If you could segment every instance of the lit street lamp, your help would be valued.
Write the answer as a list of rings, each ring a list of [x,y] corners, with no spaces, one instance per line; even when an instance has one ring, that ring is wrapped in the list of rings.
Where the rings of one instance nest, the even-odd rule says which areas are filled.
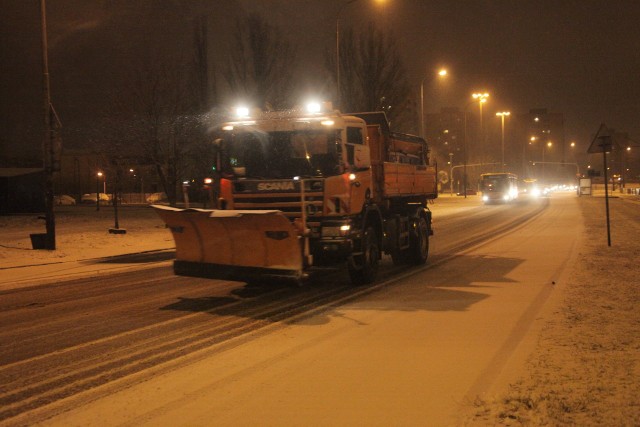
[[[484,146],[484,140],[483,117],[483,104],[487,102],[489,95],[486,91],[483,93],[477,93],[471,94],[474,100],[478,101],[479,107],[479,118],[480,116],[479,123],[480,139],[481,149],[481,163],[483,162]]]
[[[424,83],[427,78],[432,78],[430,79],[436,78],[432,75],[428,75],[423,78],[421,82],[420,96],[421,104],[420,114],[421,120],[421,135],[424,139],[426,137],[425,132],[425,128],[424,105]],[[448,73],[446,69],[440,69],[436,75],[438,77],[442,78],[447,77]]]
[[[464,119],[464,123],[463,127],[464,131],[464,146],[463,169],[463,180],[464,196],[466,199],[467,193],[467,164],[468,160],[467,151],[468,146],[467,137],[467,111],[469,107],[476,102],[478,102],[480,106],[480,123],[482,123],[482,104],[485,102],[489,95],[488,93],[480,94],[481,93],[476,93],[472,95],[473,100],[466,104],[463,110]]]
[[[501,118],[501,153],[502,157],[501,162],[501,171],[504,172],[505,162],[505,117],[510,115],[510,112],[506,111],[508,112],[498,112],[495,114]]]
[[[100,178],[104,177],[102,172],[97,172],[96,179],[96,206],[97,206],[96,210],[99,211],[100,209],[100,192],[101,194],[100,187]]]
[[[627,173],[629,170],[627,167],[627,158],[626,154],[631,152],[631,147],[627,146],[625,150],[625,151],[627,151],[622,153],[622,157],[623,163],[622,161],[621,186],[621,190],[626,187],[626,179]]]
[[[545,182],[546,182],[545,173],[545,146],[543,143],[542,148],[542,181]],[[546,147],[552,147],[553,143],[550,141],[548,141],[546,145]]]

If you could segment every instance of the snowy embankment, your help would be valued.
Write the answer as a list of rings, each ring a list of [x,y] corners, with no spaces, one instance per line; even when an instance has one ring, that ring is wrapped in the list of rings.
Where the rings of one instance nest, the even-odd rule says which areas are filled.
[[[74,261],[155,250],[169,249],[175,246],[171,235],[153,209],[147,206],[131,207],[121,207],[118,212],[118,227],[127,231],[125,234],[110,234],[109,229],[115,227],[115,217],[113,208],[105,206],[96,211],[95,206],[66,206],[56,208],[55,217],[56,251],[33,250],[30,235],[34,233],[45,233],[45,221],[37,215],[0,216],[0,270],[12,267]]]
[[[580,201],[587,234],[584,247],[580,248],[570,281],[562,287],[560,300],[541,332],[536,349],[528,360],[526,374],[522,378],[514,379],[506,393],[493,399],[477,400],[474,414],[468,422],[472,425],[597,425],[605,426],[640,425],[640,317],[640,198],[610,198],[611,248],[607,243],[605,199],[601,197],[582,197]]]

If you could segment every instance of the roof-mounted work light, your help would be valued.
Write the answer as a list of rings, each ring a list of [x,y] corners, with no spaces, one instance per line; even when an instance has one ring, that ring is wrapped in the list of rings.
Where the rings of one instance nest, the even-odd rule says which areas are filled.
[[[240,106],[235,108],[235,115],[239,118],[245,118],[249,117],[250,111],[248,107],[244,106]]]
[[[306,108],[307,112],[312,114],[316,114],[321,112],[322,110],[322,105],[319,103],[314,101],[312,102],[307,103]]]

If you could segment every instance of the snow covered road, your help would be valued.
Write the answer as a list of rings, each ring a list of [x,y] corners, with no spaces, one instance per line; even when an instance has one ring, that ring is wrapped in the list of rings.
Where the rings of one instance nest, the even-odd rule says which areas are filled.
[[[218,349],[212,348],[178,368],[161,370],[151,378],[133,375],[98,388],[71,398],[78,407],[48,420],[55,425],[119,425],[123,424],[224,425],[390,425],[448,425],[458,422],[462,408],[468,408],[471,401],[504,385],[503,378],[521,369],[541,317],[557,284],[562,282],[579,240],[581,223],[575,197],[557,198],[537,217],[519,225],[517,231],[501,235],[454,255],[449,253],[448,260],[378,287],[376,291],[312,315],[279,324],[271,330]],[[434,239],[434,259],[456,233],[465,233],[464,221]],[[479,206],[469,213],[491,209],[502,215],[517,206]],[[63,407],[68,410],[68,402],[62,401],[42,410],[55,414]],[[474,228],[483,221],[469,222]],[[483,216],[487,229],[491,222]]]

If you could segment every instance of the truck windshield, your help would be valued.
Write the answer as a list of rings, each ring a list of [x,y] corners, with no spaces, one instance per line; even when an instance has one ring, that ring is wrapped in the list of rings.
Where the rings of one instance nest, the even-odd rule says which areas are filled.
[[[223,152],[223,164],[238,177],[254,178],[283,179],[297,177],[317,177],[330,176],[339,173],[339,156],[337,135],[336,131],[289,131],[264,133],[254,132],[240,133],[225,141]]]

